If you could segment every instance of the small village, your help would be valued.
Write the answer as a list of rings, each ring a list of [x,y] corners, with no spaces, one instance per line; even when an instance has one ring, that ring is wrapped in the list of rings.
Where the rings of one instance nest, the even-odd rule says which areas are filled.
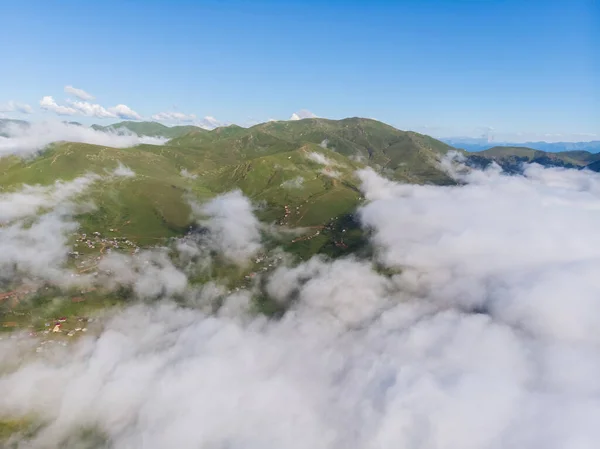
[[[106,234],[96,231],[89,233],[79,233],[74,236],[72,250],[69,254],[75,269],[71,276],[81,276],[85,274],[97,275],[97,266],[104,256],[109,254],[114,250],[135,254],[140,251],[140,247],[129,238],[117,235],[118,229],[110,228]],[[86,317],[57,317],[46,322],[42,330],[38,329],[31,335],[46,335],[51,340],[67,339],[87,332]],[[335,246],[343,249],[347,247],[339,231],[345,233],[346,229],[336,230],[335,223],[338,217],[334,217],[326,226],[317,226],[305,228],[305,233],[292,239],[290,243],[309,241],[321,235],[325,232],[337,236],[332,240]],[[12,314],[17,315],[16,308],[21,301],[38,293],[40,286],[26,285],[8,291],[0,293],[0,304],[8,307]],[[252,271],[244,275],[244,283],[253,281],[259,274],[263,274],[276,268],[283,258],[280,254],[275,256],[263,253],[254,257]],[[283,208],[284,213],[282,219],[277,223],[281,226],[289,226],[293,216],[296,222],[301,219],[301,206],[291,206],[287,204]],[[96,289],[92,287],[80,291],[69,299],[73,303],[86,302],[87,293]],[[6,320],[1,323],[2,328],[19,328],[18,322],[5,315]]]
[[[96,268],[102,257],[114,250],[126,251],[132,254],[139,252],[139,246],[126,237],[113,236],[109,237],[103,236],[101,232],[96,231],[90,234],[84,233],[75,235],[72,252],[67,253],[75,265],[75,270],[70,276],[77,277],[86,273],[97,275]],[[14,329],[20,327],[19,323],[23,318],[17,308],[22,301],[48,289],[42,285],[28,284],[0,293],[0,304],[8,311],[0,325],[3,329]],[[45,323],[45,329],[37,332],[30,332],[30,336],[39,336],[46,335],[53,340],[59,337],[73,337],[81,333],[87,332],[86,324],[89,318],[83,317],[57,317]],[[76,304],[86,301],[86,294],[97,289],[92,286],[79,291],[76,296],[69,297],[71,303]],[[117,233],[116,229],[110,228],[109,233]]]
[[[110,248],[119,249],[131,248],[133,253],[140,251],[137,245],[126,237],[120,237],[116,236],[110,237],[103,237],[101,233],[95,230],[90,237],[85,233],[80,234],[76,239],[74,246],[79,247],[83,246],[89,249],[95,249],[99,248],[101,255]],[[76,257],[82,254],[80,251],[74,251],[69,254]],[[113,233],[117,231],[112,228],[108,231]]]

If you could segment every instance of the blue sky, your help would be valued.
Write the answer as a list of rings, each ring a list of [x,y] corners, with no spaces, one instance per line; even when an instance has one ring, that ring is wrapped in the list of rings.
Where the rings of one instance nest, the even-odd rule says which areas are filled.
[[[379,119],[402,129],[413,129],[439,136],[480,135],[489,127],[497,138],[510,136],[514,139],[577,140],[600,139],[600,3],[593,0],[415,1],[225,1],[119,1],[87,2],[64,0],[59,2],[22,0],[3,4],[0,19],[0,38],[3,44],[0,104],[6,117],[40,119],[55,116],[53,111],[40,109],[40,100],[47,95],[73,115],[66,118],[87,123],[109,123],[120,120],[114,106],[123,104],[144,118],[165,112],[211,116],[221,121],[246,124],[271,118],[286,119],[296,110],[307,109],[320,116],[331,118],[361,116]],[[86,101],[95,107],[72,103],[79,100],[63,91],[67,84],[86,91],[96,98]],[[30,104],[34,114],[20,114],[18,104]]]

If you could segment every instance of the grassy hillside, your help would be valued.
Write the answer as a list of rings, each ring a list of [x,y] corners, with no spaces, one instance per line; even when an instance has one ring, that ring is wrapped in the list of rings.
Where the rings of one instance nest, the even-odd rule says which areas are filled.
[[[81,232],[113,232],[142,246],[155,244],[163,239],[184,234],[192,224],[189,197],[201,201],[237,188],[262,207],[257,211],[262,220],[286,226],[310,228],[310,238],[287,243],[306,257],[328,248],[332,254],[352,245],[350,241],[335,246],[331,242],[337,238],[335,223],[341,223],[354,212],[361,198],[354,172],[367,164],[396,179],[413,182],[446,184],[452,181],[437,167],[439,158],[452,148],[428,136],[399,130],[374,120],[353,118],[343,120],[308,119],[290,122],[270,122],[245,129],[234,125],[207,131],[195,128],[161,146],[145,145],[124,149],[77,143],[55,143],[35,159],[23,160],[14,157],[0,158],[0,189],[6,191],[18,189],[23,183],[49,185],[58,179],[70,180],[89,172],[105,175],[106,181],[94,184],[84,196],[96,205],[96,211],[80,216]],[[164,135],[164,130],[173,130],[157,123],[122,122],[118,127],[125,127],[141,134]],[[112,177],[108,174],[122,163],[136,173],[134,177]]]
[[[219,148],[222,158],[243,158],[250,154],[254,158],[259,153],[273,153],[310,143],[320,145],[348,158],[371,166],[399,180],[421,183],[450,183],[450,179],[438,169],[438,162],[441,157],[454,148],[431,137],[412,132],[401,131],[383,123],[374,120],[358,118],[349,118],[344,120],[308,119],[293,121],[277,121],[260,124],[247,129],[236,126],[218,128],[209,132],[193,132],[173,140],[169,144],[175,146],[193,147],[204,151]]]
[[[157,122],[144,122],[125,121],[106,126],[96,125],[92,125],[93,129],[104,131],[112,129],[117,130],[122,130],[126,129],[135,133],[141,136],[160,137],[173,138],[181,136],[192,131],[199,132],[205,131],[201,128],[190,125],[177,126],[169,127]]]
[[[58,179],[70,180],[89,172],[105,175],[107,180],[93,185],[83,199],[91,199],[97,207],[96,211],[80,217],[83,232],[90,233],[98,231],[104,234],[107,229],[117,229],[120,237],[125,237],[141,245],[155,244],[160,239],[184,234],[192,223],[187,198],[191,196],[200,201],[230,190],[239,188],[253,200],[265,204],[260,213],[262,219],[293,226],[316,226],[324,224],[337,215],[352,212],[360,197],[353,172],[362,165],[314,144],[293,148],[286,144],[277,153],[271,146],[269,152],[263,152],[256,146],[242,158],[229,160],[216,153],[184,147],[143,145],[134,148],[120,149],[80,143],[61,143],[54,145],[38,158],[27,160],[12,158],[0,159],[0,189],[6,191],[18,189],[23,183],[49,185]],[[135,171],[136,177],[110,177],[109,173],[117,167],[121,163]],[[335,163],[334,167],[324,166],[308,158],[311,152],[318,152]],[[286,207],[294,210],[293,216],[286,215]],[[240,148],[232,147],[231,153],[236,155]]]
[[[360,118],[349,118],[342,120],[310,119],[282,122],[271,122],[258,125],[250,129],[258,129],[284,139],[325,145],[344,155],[364,162],[385,171],[394,178],[412,182],[425,182],[444,183],[450,180],[437,169],[438,159],[453,148],[431,137],[412,132],[404,132],[378,121]]]

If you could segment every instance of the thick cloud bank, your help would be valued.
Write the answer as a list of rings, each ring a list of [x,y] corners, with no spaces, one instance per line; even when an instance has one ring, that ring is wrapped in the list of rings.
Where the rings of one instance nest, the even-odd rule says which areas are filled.
[[[80,125],[61,122],[44,122],[42,123],[33,123],[29,126],[21,126],[14,124],[7,124],[0,130],[9,137],[0,137],[0,157],[8,155],[30,155],[43,149],[50,143],[61,141],[67,141],[102,145],[119,148],[124,148],[143,143],[154,144],[163,144],[167,139],[152,137],[140,137],[133,133],[119,133],[95,130],[91,128]]]
[[[600,249],[597,227],[600,222],[600,175],[592,173],[530,166],[523,176],[506,177],[496,170],[458,174],[467,184],[460,187],[403,186],[384,180],[371,171],[360,172],[367,203],[360,211],[361,220],[371,231],[380,262],[399,274],[381,275],[368,260],[343,259],[332,262],[317,257],[296,267],[280,267],[267,279],[266,292],[289,309],[280,320],[270,320],[247,313],[248,294],[239,293],[225,300],[223,314],[209,315],[167,304],[133,306],[111,318],[99,337],[89,337],[68,348],[28,356],[17,369],[0,373],[0,416],[38,416],[48,425],[22,448],[89,447],[75,439],[78,431],[91,429],[101,443],[91,447],[132,448],[326,448],[330,449],[403,448],[411,449],[596,448],[600,437],[600,289],[596,280],[600,267]],[[206,207],[203,213],[218,218],[217,230],[229,227],[221,205],[242,201],[232,195]],[[1,341],[1,360],[17,360],[25,351],[15,343]],[[122,270],[124,283],[133,283],[134,270]],[[238,216],[248,209],[239,205]]]

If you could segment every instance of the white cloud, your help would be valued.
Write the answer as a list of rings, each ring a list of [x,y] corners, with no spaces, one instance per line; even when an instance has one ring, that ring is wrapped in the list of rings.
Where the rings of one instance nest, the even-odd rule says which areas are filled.
[[[185,168],[180,171],[180,175],[185,178],[191,179],[193,180],[197,178],[199,176],[196,174],[191,173],[186,169]]]
[[[124,165],[119,161],[118,165],[112,172],[113,176],[124,177],[135,177],[135,172],[131,169],[128,167]]]
[[[133,256],[116,253],[112,253],[101,260],[97,268],[102,272],[107,272],[107,278],[99,282],[112,288],[119,285],[131,287],[135,295],[140,298],[155,298],[164,296],[169,297],[183,293],[187,286],[187,276],[173,265],[165,250],[155,250],[151,251],[144,251]]]
[[[197,117],[193,114],[187,114],[175,111],[165,111],[152,115],[152,119],[157,121],[172,122],[177,122],[186,123],[195,121]]]
[[[228,124],[224,122],[221,122],[213,117],[211,116],[205,116],[205,117],[198,121],[193,124],[204,129],[210,130],[214,129],[218,127],[225,126]]]
[[[52,96],[44,96],[40,102],[42,109],[54,112],[59,115],[77,115],[101,118],[117,118],[129,120],[139,120],[143,118],[140,115],[126,105],[120,104],[110,108],[105,108],[99,104],[95,104],[84,101],[80,101],[67,99],[68,106],[60,105],[56,103]]]
[[[119,118],[126,120],[140,120],[142,119],[141,115],[136,112],[127,106],[123,104],[119,104],[115,106],[108,109],[109,112],[113,114]]]
[[[130,147],[141,143],[158,144],[164,143],[167,139],[141,136],[122,130],[118,132],[97,131],[91,128],[60,122],[43,122],[41,123],[33,123],[27,127],[22,127],[15,124],[10,124],[3,127],[3,131],[9,137],[0,137],[0,156],[9,154],[28,155],[44,149],[48,144],[59,141],[68,141],[95,144],[121,148]]]
[[[340,166],[340,165],[337,161],[333,160],[318,152],[313,151],[313,152],[308,153],[306,157],[316,163],[327,166]]]
[[[11,100],[4,104],[0,104],[0,112],[18,112],[26,114],[30,114],[33,113],[33,109],[30,105],[23,103],[19,103]]]
[[[0,281],[14,281],[19,279],[42,280],[61,285],[69,285],[83,282],[85,278],[79,278],[65,266],[69,249],[69,237],[79,226],[73,219],[74,214],[89,209],[89,205],[78,205],[72,202],[100,177],[93,175],[87,175],[68,182],[57,181],[53,186],[25,186],[19,191],[0,195]]]
[[[200,205],[192,204],[192,208],[201,225],[207,228],[210,232],[209,243],[212,248],[221,253],[228,259],[239,264],[243,264],[261,248],[260,223],[253,213],[253,207],[250,201],[240,191],[236,190],[219,196],[204,204]]]
[[[67,201],[81,193],[92,183],[96,181],[99,177],[92,175],[80,177],[68,182],[56,181],[53,185],[47,186],[36,185],[32,186],[28,185],[24,185],[22,189],[15,192],[5,193],[0,195],[0,225],[34,215],[41,209],[46,208],[52,208]]]
[[[66,85],[64,89],[64,92],[68,94],[72,95],[80,99],[85,101],[89,101],[94,99],[94,96],[81,89],[76,88],[70,85]]]
[[[91,116],[101,118],[117,118],[131,120],[140,120],[142,117],[136,112],[127,106],[122,104],[107,109],[98,104],[93,104],[88,102],[67,100],[68,103],[82,115],[87,116]]]
[[[295,120],[293,121],[309,118],[317,118],[319,117],[310,111],[303,109],[292,114],[292,115],[289,120]]]
[[[58,105],[52,96],[44,96],[40,102],[40,107],[45,110],[54,112],[58,115],[76,115],[79,113],[75,108]]]
[[[373,182],[374,172],[368,171],[360,172],[365,184],[366,197],[375,200],[360,211],[361,219],[374,230],[374,242],[380,247],[382,261],[387,265],[404,268],[402,276],[416,293],[445,304],[470,308],[486,308],[497,319],[510,325],[523,326],[534,335],[566,341],[587,338],[600,341],[600,334],[590,333],[583,337],[595,323],[593,310],[600,307],[590,296],[591,292],[581,291],[588,282],[586,273],[596,265],[596,250],[600,237],[595,235],[593,222],[600,217],[600,176],[586,171],[546,169],[534,165],[527,168],[524,176],[504,177],[496,168],[485,172],[473,171],[460,177],[469,184],[463,187],[442,187],[397,185],[386,182]],[[565,292],[555,284],[571,279],[573,292],[568,302],[563,302]]]
[[[77,111],[79,115],[101,118],[115,118],[118,116],[98,104],[94,104],[84,101],[75,101],[67,99],[69,106]]]

